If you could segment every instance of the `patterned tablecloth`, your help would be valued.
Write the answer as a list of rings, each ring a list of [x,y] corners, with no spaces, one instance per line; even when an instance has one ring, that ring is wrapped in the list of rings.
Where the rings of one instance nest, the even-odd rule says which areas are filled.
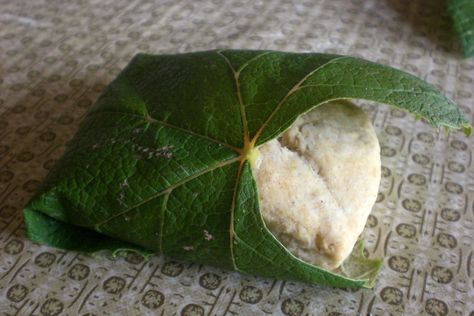
[[[472,162],[474,142],[457,131],[446,135],[398,110],[376,104],[360,103],[371,116],[382,146],[383,176],[377,201],[365,231],[368,253],[372,256],[383,256],[385,265],[375,288],[366,290],[341,290],[290,282],[246,276],[192,263],[179,262],[165,256],[154,256],[148,262],[133,254],[115,258],[64,251],[34,244],[25,239],[21,213],[22,208],[61,153],[67,140],[73,135],[81,119],[99,94],[137,52],[170,53],[218,48],[243,48],[325,52],[351,54],[398,67],[421,77],[439,87],[460,105],[469,118],[473,120],[474,60],[462,60],[459,48],[443,10],[444,1],[366,0],[275,1],[225,0],[176,1],[104,0],[53,1],[37,0],[0,0],[0,309],[3,315],[316,315],[384,314],[474,315],[474,168]]]

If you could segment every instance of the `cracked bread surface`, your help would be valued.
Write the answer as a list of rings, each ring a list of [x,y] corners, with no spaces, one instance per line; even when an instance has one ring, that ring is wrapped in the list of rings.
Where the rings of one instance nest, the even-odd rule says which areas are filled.
[[[380,149],[377,137],[369,118],[361,109],[347,101],[334,101],[325,104],[303,115],[295,121],[293,125],[279,137],[264,144],[258,148],[261,154],[257,162],[251,166],[257,185],[261,212],[266,225],[272,233],[289,251],[302,260],[327,269],[336,269],[349,255],[363,229],[377,196],[381,173]]]

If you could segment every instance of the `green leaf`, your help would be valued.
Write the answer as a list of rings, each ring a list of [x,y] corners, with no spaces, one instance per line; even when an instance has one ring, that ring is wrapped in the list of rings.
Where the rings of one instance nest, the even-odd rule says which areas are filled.
[[[304,262],[291,254],[266,228],[260,213],[256,186],[249,165],[256,147],[276,137],[291,125],[298,116],[330,100],[359,98],[393,105],[423,118],[436,127],[445,126],[469,130],[470,126],[455,105],[431,86],[413,76],[397,70],[352,57],[320,54],[302,54],[267,51],[210,51],[186,54],[158,56],[139,54],[108,87],[81,125],[62,157],[48,175],[38,193],[24,209],[28,237],[35,241],[62,248],[88,251],[137,247],[137,251],[149,250],[180,258],[209,264],[250,274],[309,282],[340,287],[363,287],[373,286],[381,261],[365,259],[357,246],[340,270],[331,272]]]
[[[23,213],[25,218],[27,237],[30,239],[43,244],[52,245],[59,248],[85,252],[92,252],[104,250],[109,250],[115,253],[122,250],[131,250],[145,257],[151,256],[152,252],[144,248],[102,235],[91,230],[86,229],[57,220],[40,212],[25,208]]]
[[[474,56],[474,1],[470,0],[448,0],[448,11],[453,21],[455,31],[458,33],[462,48],[463,48],[465,57],[470,57]]]

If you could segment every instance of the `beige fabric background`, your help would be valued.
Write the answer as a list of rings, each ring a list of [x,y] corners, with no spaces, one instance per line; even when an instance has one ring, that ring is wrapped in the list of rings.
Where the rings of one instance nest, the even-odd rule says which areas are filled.
[[[343,0],[297,1],[203,0],[199,1],[81,0],[76,1],[0,0],[0,311],[6,315],[283,315],[350,315],[363,314],[386,315],[474,315],[474,263],[473,252],[474,218],[474,168],[472,164],[474,140],[454,131],[447,136],[399,111],[384,106],[362,103],[363,108],[372,116],[382,147],[383,176],[378,199],[366,228],[367,250],[371,256],[383,256],[385,265],[375,288],[370,290],[340,290],[304,284],[245,276],[191,263],[177,262],[165,256],[156,256],[146,262],[130,253],[124,258],[94,257],[33,244],[24,238],[21,210],[75,131],[81,118],[103,89],[127,63],[136,52],[169,53],[218,48],[243,48],[346,53],[395,66],[417,75],[438,86],[450,97],[460,104],[472,122],[473,115],[474,60],[462,60],[448,21],[442,14],[443,1],[427,0]]]

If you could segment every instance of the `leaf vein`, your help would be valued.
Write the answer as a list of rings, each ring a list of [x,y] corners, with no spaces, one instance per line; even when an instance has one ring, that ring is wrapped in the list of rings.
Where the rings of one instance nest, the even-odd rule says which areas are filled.
[[[240,78],[240,71],[235,71],[235,70],[230,61],[226,56],[220,52],[220,51],[216,53],[221,56],[225,61],[230,69],[233,75],[236,87],[236,93],[238,100],[241,117],[243,132],[243,142],[244,148],[247,143],[248,143],[249,139],[248,127],[248,123],[246,115],[245,107],[243,101],[241,93],[239,76]]]
[[[160,226],[159,245],[159,250],[162,254],[163,252],[163,236],[165,217],[165,212],[171,191],[169,191],[165,196],[160,210],[161,214],[160,219]]]
[[[185,184],[190,181],[195,179],[203,175],[213,171],[235,162],[240,159],[237,157],[219,163],[211,167],[207,168],[188,177],[152,195],[147,198],[142,199],[140,202],[117,214],[99,223],[94,226],[97,231],[100,231],[100,227],[112,220],[116,218],[124,215],[132,211],[142,205],[165,194],[170,194],[175,189]]]
[[[158,124],[163,126],[181,131],[192,135],[209,141],[226,147],[241,154],[241,149],[205,135],[200,134],[188,129],[174,125],[170,123],[156,119],[150,116],[146,117],[139,115],[127,112],[115,111],[96,111],[88,115],[90,116],[96,113],[98,114],[101,113],[119,114],[144,119],[148,123]]]
[[[310,85],[306,85],[299,87],[299,90],[306,88],[316,87],[323,86],[335,87],[342,86],[347,86],[353,88],[359,88],[369,90],[384,91],[388,93],[399,92],[417,94],[424,94],[433,96],[438,98],[442,97],[439,94],[433,91],[429,91],[425,90],[420,91],[401,89],[391,89],[372,87],[364,86],[360,85],[334,84],[312,84]]]
[[[328,65],[333,63],[342,59],[347,59],[347,56],[339,56],[323,64],[311,71],[307,74],[291,88],[285,96],[281,100],[260,127],[257,131],[252,140],[252,143],[255,144],[258,139],[263,131],[271,120],[285,103],[292,94],[299,90],[300,86],[312,75],[319,71]]]
[[[271,51],[267,51],[255,56],[247,61],[239,68],[237,72],[240,73],[251,63],[264,56],[270,53],[271,53]]]
[[[243,167],[244,162],[245,161],[241,160],[237,172],[236,179],[233,191],[232,202],[232,203],[230,211],[230,224],[229,228],[230,240],[230,248],[229,246],[231,258],[234,270],[236,271],[240,271],[235,262],[234,247],[234,239],[236,236],[234,228],[234,215],[236,206],[237,194],[240,182],[240,177]]]

